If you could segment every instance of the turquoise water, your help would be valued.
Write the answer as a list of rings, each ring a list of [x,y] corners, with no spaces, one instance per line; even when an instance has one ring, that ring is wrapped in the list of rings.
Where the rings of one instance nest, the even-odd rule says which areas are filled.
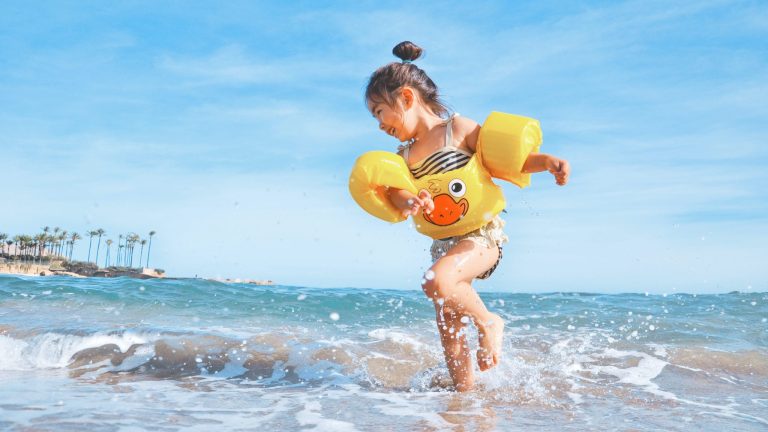
[[[507,321],[502,365],[479,376],[478,390],[468,394],[451,393],[435,326],[433,307],[420,291],[312,288],[229,284],[194,279],[164,280],[41,278],[0,276],[0,428],[46,430],[250,430],[257,427],[269,430],[586,430],[595,428],[645,430],[768,430],[768,293],[734,293],[718,295],[673,295],[556,293],[540,294],[481,293],[487,305]]]

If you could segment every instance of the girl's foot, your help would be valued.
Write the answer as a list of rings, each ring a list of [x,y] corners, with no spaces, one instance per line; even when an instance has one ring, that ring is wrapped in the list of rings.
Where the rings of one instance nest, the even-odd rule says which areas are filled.
[[[497,314],[490,314],[490,318],[484,322],[477,322],[479,341],[479,347],[477,351],[477,359],[479,370],[484,371],[492,368],[500,363],[503,339],[504,321]]]

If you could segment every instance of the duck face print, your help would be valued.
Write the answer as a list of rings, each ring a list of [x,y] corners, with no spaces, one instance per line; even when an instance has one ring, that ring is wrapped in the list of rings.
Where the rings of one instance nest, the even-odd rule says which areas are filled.
[[[466,184],[460,179],[452,179],[448,185],[448,193],[440,193],[439,188],[436,192],[431,186],[430,191],[434,194],[433,199],[435,207],[431,214],[423,213],[424,219],[433,224],[440,226],[447,226],[455,223],[461,219],[469,210],[469,204],[467,200],[463,198],[466,192]]]

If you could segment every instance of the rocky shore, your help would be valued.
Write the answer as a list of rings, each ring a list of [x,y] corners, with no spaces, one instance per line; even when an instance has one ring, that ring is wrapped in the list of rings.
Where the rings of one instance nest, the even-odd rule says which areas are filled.
[[[81,269],[64,267],[61,262],[55,261],[49,264],[44,263],[42,264],[8,261],[4,262],[0,262],[0,274],[28,275],[33,276],[53,276],[58,275],[74,277],[114,277],[125,276],[143,279],[156,278],[164,278],[164,272],[149,268],[135,268],[131,269],[123,268],[109,268],[103,269],[99,268]]]

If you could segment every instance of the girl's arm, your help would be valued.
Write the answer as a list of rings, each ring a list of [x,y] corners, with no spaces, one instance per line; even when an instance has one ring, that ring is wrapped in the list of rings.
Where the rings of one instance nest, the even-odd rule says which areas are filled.
[[[427,213],[431,213],[434,209],[434,204],[432,200],[431,195],[426,189],[423,189],[416,195],[404,189],[390,188],[388,189],[389,197],[394,206],[400,210],[403,216],[416,216],[423,208]]]
[[[565,185],[567,183],[570,172],[570,166],[567,160],[558,158],[552,155],[537,153],[531,153],[528,157],[522,168],[522,173],[533,173],[547,171],[554,175],[557,184],[561,186]]]
[[[417,196],[407,190],[390,187],[388,193],[390,200],[394,206],[400,210],[403,216],[414,216],[423,210],[430,214],[434,209],[434,203],[429,192],[425,189],[420,190]],[[404,150],[400,149],[397,154],[404,157]]]
[[[570,167],[567,161],[551,155],[536,153],[531,153],[527,159],[522,170],[523,173],[532,173],[548,171],[554,175],[557,184],[562,186],[567,183],[570,172]],[[478,123],[465,117],[456,117],[454,121],[454,136],[458,137],[463,136],[463,140],[466,145],[472,152],[476,152],[476,147],[481,127]]]

